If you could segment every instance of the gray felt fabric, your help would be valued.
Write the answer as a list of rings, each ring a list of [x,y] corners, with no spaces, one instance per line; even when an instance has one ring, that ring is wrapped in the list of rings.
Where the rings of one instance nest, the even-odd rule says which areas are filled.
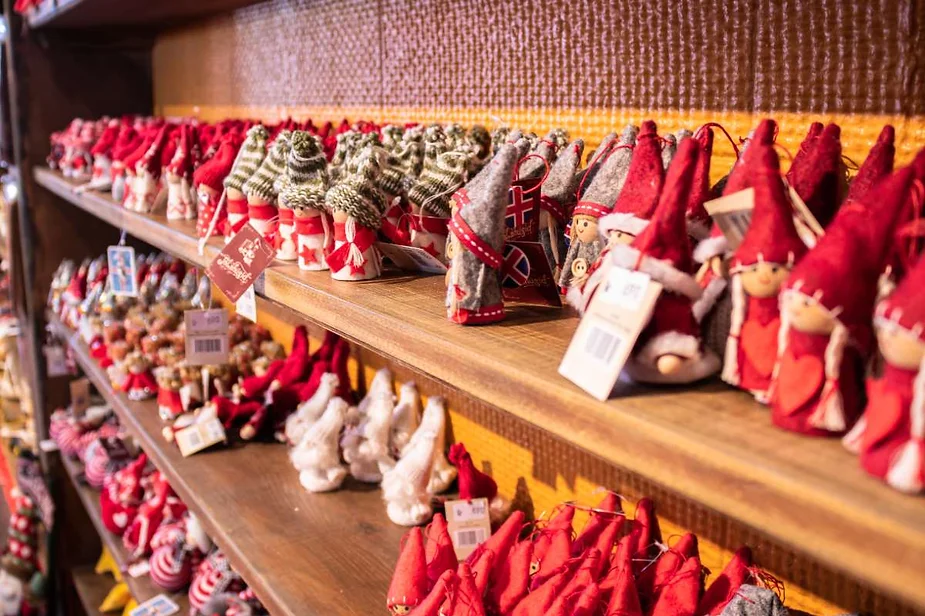
[[[551,131],[545,138],[537,143],[536,147],[527,154],[531,155],[519,166],[519,179],[528,179],[540,177],[546,172],[546,165],[544,161],[551,166],[556,159],[558,148],[555,131]]]
[[[589,266],[596,260],[603,248],[603,245],[599,239],[592,242],[581,242],[574,238],[569,247],[568,253],[562,267],[559,282],[560,287],[569,287],[572,282],[572,274],[571,270],[572,264],[575,260],[581,258],[585,260]]]
[[[624,184],[628,173],[633,151],[631,148],[616,147],[609,155],[605,154],[599,170],[588,183],[585,193],[581,199],[601,204],[609,207],[613,206]],[[639,131],[638,127],[630,125],[625,128],[616,146],[629,145],[635,145],[637,135]]]
[[[541,189],[541,194],[566,206],[574,202],[579,176],[577,170],[580,165],[585,143],[580,138],[562,148],[560,154],[551,168],[548,176]],[[541,225],[539,231],[539,240],[543,247],[553,273],[557,265],[551,242],[555,239],[557,243],[558,253],[560,261],[564,259],[567,250],[563,230],[559,228],[555,218],[548,217],[551,226]]]
[[[678,141],[675,135],[671,134],[667,134],[663,139],[661,154],[664,169],[668,169],[673,158],[677,150]]]
[[[789,612],[783,605],[777,595],[770,590],[752,585],[742,585],[730,603],[725,607],[719,616],[788,616]]]

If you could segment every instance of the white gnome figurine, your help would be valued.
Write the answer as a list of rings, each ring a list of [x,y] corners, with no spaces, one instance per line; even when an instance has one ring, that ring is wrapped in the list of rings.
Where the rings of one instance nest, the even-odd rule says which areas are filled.
[[[290,453],[290,457],[296,469],[300,471],[300,481],[304,488],[311,492],[325,492],[339,489],[347,474],[347,468],[340,462],[339,439],[348,405],[342,398],[332,398],[328,404],[321,418],[308,429],[299,443]]]
[[[322,416],[339,384],[339,379],[335,373],[324,373],[321,378],[319,385],[314,394],[297,408],[296,412],[290,415],[286,420],[284,433],[288,443],[295,445],[299,443],[308,429]]]
[[[358,480],[367,483],[379,483],[382,479],[383,473],[391,469],[396,464],[388,448],[392,414],[395,404],[394,395],[388,390],[381,390],[368,396],[368,404],[364,421],[357,427],[349,429],[342,440],[344,459],[349,463],[351,475]]]
[[[428,430],[434,432],[437,436],[429,490],[434,495],[445,491],[455,479],[457,475],[456,467],[449,463],[445,455],[446,447],[445,429],[446,417],[445,402],[442,397],[430,397],[423,413],[421,424],[421,430]]]
[[[423,423],[415,433],[397,464],[389,471],[384,474],[381,485],[383,492],[383,497],[387,504],[387,515],[392,522],[404,526],[413,526],[425,523],[433,514],[431,501],[432,495],[428,488],[430,481],[438,435]]]
[[[399,400],[393,412],[391,423],[390,438],[390,450],[393,457],[398,458],[401,452],[407,445],[420,422],[420,402],[419,393],[415,383],[410,381],[403,384],[400,391]]]

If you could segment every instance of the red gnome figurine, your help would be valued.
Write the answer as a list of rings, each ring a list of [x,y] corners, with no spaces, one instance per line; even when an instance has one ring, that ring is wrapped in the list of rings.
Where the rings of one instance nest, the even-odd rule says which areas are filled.
[[[754,188],[755,205],[750,226],[733,257],[730,269],[732,288],[732,312],[730,332],[727,342],[722,378],[728,383],[753,393],[758,400],[764,403],[774,367],[780,324],[779,291],[794,265],[807,251],[797,232],[789,199],[780,173],[778,156],[773,148],[759,143],[754,143],[755,162],[750,170],[749,182]]]
[[[879,277],[884,268],[894,231],[912,179],[912,169],[906,168],[883,180],[860,202],[851,202],[843,207],[823,237],[794,270],[787,281],[781,299],[782,320],[777,359],[770,395],[773,423],[784,429],[814,435],[840,434],[851,427],[863,410],[863,394],[861,386],[863,363],[872,350],[873,338],[870,323],[876,297]]]

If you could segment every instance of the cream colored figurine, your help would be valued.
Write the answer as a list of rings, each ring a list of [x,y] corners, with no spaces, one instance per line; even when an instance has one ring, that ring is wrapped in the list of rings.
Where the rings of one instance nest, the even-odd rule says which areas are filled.
[[[348,405],[342,398],[332,398],[328,404],[321,418],[308,429],[298,444],[290,453],[291,460],[296,469],[300,471],[300,481],[304,488],[311,492],[325,492],[339,489],[347,474],[347,468],[340,462],[339,439]]]

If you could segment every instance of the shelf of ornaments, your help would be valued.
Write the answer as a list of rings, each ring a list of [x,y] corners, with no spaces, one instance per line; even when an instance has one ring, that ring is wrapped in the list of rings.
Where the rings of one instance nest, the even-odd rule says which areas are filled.
[[[382,611],[404,528],[389,522],[379,489],[347,479],[341,491],[324,494],[310,494],[300,484],[284,446],[270,443],[251,443],[204,451],[185,459],[175,444],[165,441],[155,400],[135,402],[112,390],[105,370],[100,368],[81,339],[54,317],[49,315],[50,328],[59,337],[67,341],[84,373],[114,410],[122,425],[130,432],[187,506],[200,520],[206,533],[223,549],[233,569],[239,573],[270,613],[277,616],[313,613],[370,614]]]
[[[121,537],[110,532],[103,524],[99,492],[86,484],[82,479],[83,465],[78,461],[65,456],[60,456],[63,465],[81,501],[103,544],[111,555],[131,593],[137,602],[141,603],[165,592],[154,584],[146,574],[134,578],[128,571],[135,560],[123,544]],[[188,610],[188,600],[185,592],[170,595],[174,602]]]
[[[925,506],[920,500],[898,493],[867,475],[836,439],[810,439],[772,427],[767,410],[746,394],[714,381],[687,387],[648,387],[621,381],[609,402],[597,402],[558,374],[558,365],[579,321],[569,310],[514,306],[502,323],[484,327],[462,327],[446,320],[443,277],[426,277],[387,272],[382,279],[360,283],[333,281],[327,272],[302,272],[297,266],[277,262],[265,271],[265,286],[258,293],[379,354],[422,371],[475,398],[555,434],[574,445],[759,530],[825,564],[850,573],[855,579],[925,607],[925,586],[913,583],[913,573],[902,564],[918,559],[925,548]],[[206,266],[223,246],[220,239],[210,240],[200,256],[193,222],[167,221],[164,216],[129,212],[103,194],[74,192],[75,184],[49,169],[35,169],[35,181],[76,206],[146,242],[193,263]]]
[[[204,16],[231,11],[264,1],[262,0],[198,0],[191,2],[184,0],[159,0],[155,3],[148,0],[38,0],[24,13],[30,28],[96,28],[122,26],[154,27],[177,23]]]

